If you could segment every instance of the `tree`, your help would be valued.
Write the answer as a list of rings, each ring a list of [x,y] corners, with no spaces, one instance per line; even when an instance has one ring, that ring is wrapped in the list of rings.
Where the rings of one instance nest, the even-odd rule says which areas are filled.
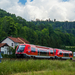
[[[13,35],[13,36],[17,34],[17,30],[16,25],[13,19],[13,18],[5,16],[2,20],[2,30],[6,32],[9,36],[12,35]]]

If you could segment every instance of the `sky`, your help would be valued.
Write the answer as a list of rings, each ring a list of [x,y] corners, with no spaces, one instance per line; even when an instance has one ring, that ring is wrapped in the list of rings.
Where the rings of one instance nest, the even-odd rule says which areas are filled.
[[[28,21],[39,19],[40,20],[46,20],[50,18],[52,20],[56,19],[58,21],[75,21],[75,0],[0,0],[0,8],[12,14],[15,14],[16,16],[20,16]]]

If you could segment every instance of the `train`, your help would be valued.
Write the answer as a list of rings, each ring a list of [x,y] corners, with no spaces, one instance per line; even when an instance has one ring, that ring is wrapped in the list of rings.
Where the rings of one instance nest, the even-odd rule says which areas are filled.
[[[18,45],[16,49],[15,54],[17,58],[23,57],[24,58],[46,58],[59,59],[71,59],[72,61],[73,56],[73,52],[72,51],[60,49],[48,47],[36,45],[28,44],[22,44]]]

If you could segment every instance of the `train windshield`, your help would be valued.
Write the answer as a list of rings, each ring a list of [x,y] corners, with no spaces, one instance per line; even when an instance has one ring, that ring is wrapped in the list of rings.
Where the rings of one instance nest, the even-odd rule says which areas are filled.
[[[20,45],[17,50],[17,52],[23,52],[24,51],[25,45]]]

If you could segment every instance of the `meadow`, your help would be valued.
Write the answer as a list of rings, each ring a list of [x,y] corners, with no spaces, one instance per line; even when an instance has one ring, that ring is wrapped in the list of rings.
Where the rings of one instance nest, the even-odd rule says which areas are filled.
[[[0,75],[75,75],[75,62],[71,60],[49,60],[45,59],[39,60],[38,59],[36,60],[31,59],[27,60],[21,59],[19,60],[2,60],[2,62],[0,64]]]

